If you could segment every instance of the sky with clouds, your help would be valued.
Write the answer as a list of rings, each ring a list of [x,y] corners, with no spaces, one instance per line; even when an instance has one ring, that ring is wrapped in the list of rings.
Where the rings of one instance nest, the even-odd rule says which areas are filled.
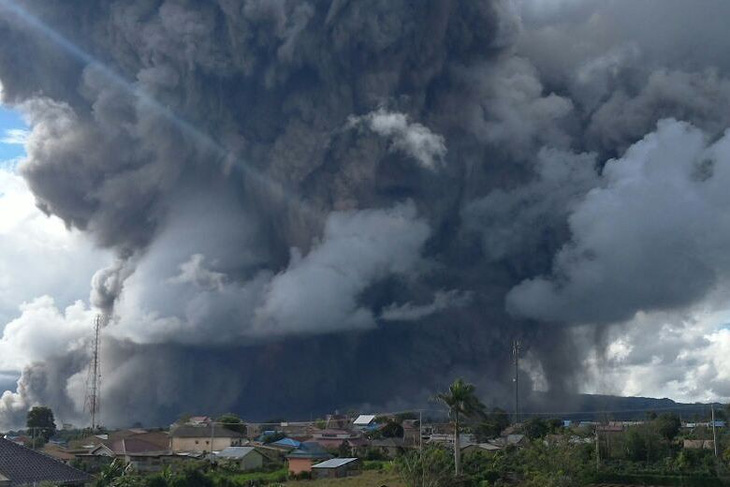
[[[20,115],[16,112],[7,108],[0,106],[0,161],[8,161],[18,158],[24,154],[24,143],[28,133],[27,128]]]
[[[19,112],[0,106],[0,390],[14,389],[20,370],[38,357],[25,353],[19,354],[18,335],[24,333],[20,317],[45,312],[46,316],[37,321],[46,323],[48,333],[63,333],[64,321],[52,318],[67,309],[78,320],[71,320],[79,330],[79,311],[88,308],[89,283],[94,272],[108,262],[108,255],[93,246],[87,237],[80,232],[68,230],[59,218],[46,215],[36,207],[35,200],[25,181],[17,172],[17,166],[25,154],[24,146],[29,130]],[[39,342],[34,348],[43,347]]]

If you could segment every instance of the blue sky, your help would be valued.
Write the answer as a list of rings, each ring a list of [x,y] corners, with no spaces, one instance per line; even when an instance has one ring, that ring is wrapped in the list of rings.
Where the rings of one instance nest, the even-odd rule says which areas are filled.
[[[18,138],[27,127],[18,113],[0,105],[0,161],[10,160],[24,155],[24,148],[22,144],[14,142],[19,142]]]

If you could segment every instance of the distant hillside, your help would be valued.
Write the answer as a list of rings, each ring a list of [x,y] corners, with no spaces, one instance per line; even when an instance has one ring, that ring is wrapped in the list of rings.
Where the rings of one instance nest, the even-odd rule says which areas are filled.
[[[521,412],[527,415],[542,415],[574,420],[598,420],[602,419],[631,420],[645,419],[648,412],[652,411],[658,413],[670,411],[678,414],[684,419],[690,420],[699,419],[706,419],[710,417],[711,403],[679,403],[667,398],[629,397],[585,394],[563,395],[556,397],[546,394],[536,393],[525,399],[525,404],[521,408]],[[715,409],[719,416],[724,416],[725,405],[714,403]]]

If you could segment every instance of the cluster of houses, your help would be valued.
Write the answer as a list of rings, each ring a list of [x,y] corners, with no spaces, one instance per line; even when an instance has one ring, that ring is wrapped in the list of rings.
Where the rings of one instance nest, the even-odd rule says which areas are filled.
[[[39,464],[38,471],[47,472],[47,479],[63,485],[82,485],[90,477],[70,465],[83,467],[84,471],[96,471],[115,459],[121,459],[138,473],[154,472],[192,460],[202,460],[236,465],[242,471],[277,469],[286,464],[290,475],[320,478],[336,478],[357,474],[361,466],[360,458],[393,458],[408,450],[431,444],[440,444],[453,448],[454,436],[453,426],[446,423],[421,425],[417,420],[409,419],[398,421],[397,434],[385,434],[386,428],[394,423],[394,418],[361,415],[355,418],[334,414],[327,417],[326,421],[299,423],[258,424],[254,423],[223,424],[203,416],[193,417],[173,425],[167,430],[128,429],[93,435],[67,442],[50,440],[40,453],[25,447],[23,437],[0,438],[0,487],[23,485],[12,480],[19,475],[9,467],[22,458],[25,463],[33,461]],[[460,434],[460,446],[464,454],[480,451],[491,452],[509,448],[520,448],[529,442],[517,427],[511,426],[498,437],[481,443],[471,434]],[[596,437],[610,441],[611,436],[642,422],[610,422],[606,424],[588,423],[572,424],[566,421],[565,428],[589,427]],[[555,435],[554,441],[593,442],[591,435]],[[685,448],[713,448],[712,440],[685,440]],[[682,423],[685,428],[712,427],[711,423]],[[715,427],[725,427],[725,422],[716,421]],[[554,440],[549,434],[544,440],[549,443]]]
[[[67,442],[50,440],[41,450],[44,455],[64,464],[79,466],[88,471],[95,471],[117,458],[122,460],[137,472],[158,472],[165,468],[194,460],[202,460],[234,464],[243,471],[280,467],[286,464],[290,475],[330,478],[356,475],[361,467],[360,459],[369,457],[392,458],[407,450],[431,443],[453,444],[453,428],[447,424],[420,425],[417,420],[407,419],[398,422],[400,427],[397,435],[379,434],[390,420],[372,415],[361,415],[353,418],[333,413],[320,422],[263,424],[250,423],[231,425],[216,422],[209,417],[199,416],[174,424],[167,430],[128,429],[93,435]],[[524,438],[520,435],[509,435],[486,444],[478,444],[471,435],[463,435],[462,447],[466,449],[499,449],[511,445],[521,445]],[[3,441],[31,451],[20,446],[25,440],[21,437],[13,437]]]
[[[218,423],[207,417],[192,417],[182,423],[172,425],[169,431],[150,431],[139,429],[130,429],[95,435],[62,446],[50,441],[44,448],[45,453],[65,462],[80,462],[87,469],[94,470],[116,458],[121,458],[138,472],[157,472],[168,466],[192,460],[208,460],[218,462],[234,463],[242,470],[257,470],[272,465],[286,464],[290,473],[294,475],[308,474],[317,477],[337,477],[355,474],[361,465],[359,459],[370,450],[375,450],[383,457],[393,457],[409,448],[415,448],[421,440],[418,422],[413,420],[402,421],[403,435],[395,438],[384,438],[373,435],[382,425],[377,424],[374,415],[361,415],[353,420],[343,415],[330,415],[324,424],[300,423],[256,424],[234,425]]]

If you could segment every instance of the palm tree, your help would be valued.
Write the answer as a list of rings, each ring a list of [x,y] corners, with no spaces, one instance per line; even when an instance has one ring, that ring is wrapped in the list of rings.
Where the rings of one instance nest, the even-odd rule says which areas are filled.
[[[449,409],[449,414],[454,424],[454,449],[455,473],[458,477],[461,473],[460,429],[462,418],[472,417],[477,415],[484,416],[485,406],[480,401],[475,394],[475,386],[471,384],[465,383],[463,379],[457,379],[449,388],[447,393],[437,394],[436,399],[445,404]]]

